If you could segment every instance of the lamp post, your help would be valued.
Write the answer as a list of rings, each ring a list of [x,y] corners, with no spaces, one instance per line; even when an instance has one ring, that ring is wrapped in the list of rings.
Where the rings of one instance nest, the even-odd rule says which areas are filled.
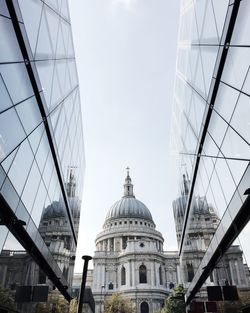
[[[88,263],[92,258],[91,256],[85,255],[81,258],[84,260],[84,264],[82,276],[81,289],[80,288],[79,300],[77,313],[82,313],[83,304],[84,296],[86,281],[88,265]]]

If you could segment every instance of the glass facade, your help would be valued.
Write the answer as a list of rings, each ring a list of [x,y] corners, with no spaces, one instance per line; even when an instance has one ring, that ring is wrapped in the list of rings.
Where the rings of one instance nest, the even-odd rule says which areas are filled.
[[[27,0],[9,1],[0,1],[0,165],[0,286],[13,300],[20,286],[34,286],[44,284],[55,286],[68,301],[70,296],[79,222],[82,190],[85,165],[80,97],[69,13],[67,0],[57,1],[45,0]],[[20,312],[34,312],[28,304],[18,303],[14,306]]]
[[[173,203],[177,234],[182,264],[183,279],[187,291],[186,296],[188,304],[195,296],[199,296],[204,285],[237,285],[240,293],[249,300],[249,271],[246,261],[250,259],[250,251],[247,243],[250,226],[249,222],[250,212],[245,209],[249,204],[250,147],[249,126],[250,107],[249,70],[250,65],[249,23],[250,2],[246,0],[238,1],[196,0],[182,0],[179,36],[175,91],[172,122],[173,134],[172,140],[174,147],[179,153],[179,170],[180,182],[179,195]],[[220,278],[215,275],[225,265]],[[195,260],[192,264],[187,262]]]

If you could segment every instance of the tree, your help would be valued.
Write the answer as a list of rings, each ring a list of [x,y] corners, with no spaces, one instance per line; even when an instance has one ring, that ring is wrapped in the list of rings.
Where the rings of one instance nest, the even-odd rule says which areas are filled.
[[[8,290],[4,288],[0,285],[0,306],[4,307],[2,308],[14,309],[14,300],[11,295],[10,295]]]
[[[69,309],[69,305],[68,303],[60,293],[56,290],[54,290],[49,293],[47,302],[41,303],[37,303],[34,310],[34,313],[68,313]]]
[[[165,303],[161,313],[185,313],[185,308],[184,289],[182,285],[178,285],[174,288],[173,288],[171,293],[165,301]]]
[[[119,293],[114,293],[111,297],[105,301],[104,308],[104,313],[135,313],[135,308],[132,302],[128,299]]]
[[[73,298],[70,303],[69,312],[70,313],[76,313],[77,311],[78,304],[77,299],[78,298]]]

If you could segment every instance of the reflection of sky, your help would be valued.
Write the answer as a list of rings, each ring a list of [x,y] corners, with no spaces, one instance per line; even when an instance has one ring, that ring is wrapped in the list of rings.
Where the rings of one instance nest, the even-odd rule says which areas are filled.
[[[4,250],[9,250],[20,251],[24,251],[24,248],[22,246],[10,232],[9,232],[3,247]],[[2,237],[2,233],[1,231],[1,235]],[[5,227],[4,227],[5,229],[7,228]]]
[[[179,1],[110,0],[106,1],[91,0],[87,1],[70,1],[69,3],[78,70],[83,111],[86,161],[85,189],[82,203],[83,209],[79,234],[79,256],[87,253],[93,255],[95,248],[94,240],[101,228],[108,210],[114,202],[122,198],[123,186],[127,166],[131,166],[131,177],[133,182],[136,197],[145,203],[151,211],[158,230],[162,232],[166,240],[164,249],[176,249],[175,229],[172,211],[172,201],[176,194],[175,185],[170,172],[174,170],[175,156],[171,156],[168,148],[169,142],[171,110],[175,72],[176,52],[179,12]],[[75,270],[80,270],[83,261],[79,261],[80,267]],[[167,226],[166,221],[170,221]]]

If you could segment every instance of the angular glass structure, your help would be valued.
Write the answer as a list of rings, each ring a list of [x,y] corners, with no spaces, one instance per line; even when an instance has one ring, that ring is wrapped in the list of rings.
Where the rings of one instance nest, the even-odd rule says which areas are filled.
[[[248,33],[250,5],[249,1],[183,0],[181,6],[181,13],[175,91],[172,122],[174,135],[172,140],[180,155],[179,169],[180,181],[180,191],[179,198],[174,201],[174,212],[177,223],[177,229],[180,254],[182,261],[186,260],[187,251],[197,263],[183,265],[188,269],[187,280],[187,303],[190,303],[208,280],[211,286],[216,284],[214,274],[225,258],[234,251],[238,256],[223,269],[224,283],[219,277],[220,285],[236,285],[247,293],[249,289],[249,281],[245,279],[250,275],[247,265],[242,266],[242,250],[250,261],[250,251],[247,242],[246,230],[250,228],[248,222],[250,218],[249,202],[250,174],[249,162],[250,158],[250,148],[249,125],[250,108],[249,69],[250,61],[249,56],[250,50]],[[197,243],[195,247],[191,245],[195,236]],[[236,239],[240,233],[241,243]]]
[[[0,42],[0,284],[14,299],[18,286],[34,286],[47,283],[56,287],[65,298],[69,301],[71,287],[79,221],[82,189],[85,164],[82,125],[82,119],[78,80],[67,0],[58,1],[22,0],[18,1],[6,0],[0,2],[0,27],[1,31]],[[24,308],[19,304],[18,310],[28,312],[28,308]],[[28,300],[32,300],[31,294]]]

